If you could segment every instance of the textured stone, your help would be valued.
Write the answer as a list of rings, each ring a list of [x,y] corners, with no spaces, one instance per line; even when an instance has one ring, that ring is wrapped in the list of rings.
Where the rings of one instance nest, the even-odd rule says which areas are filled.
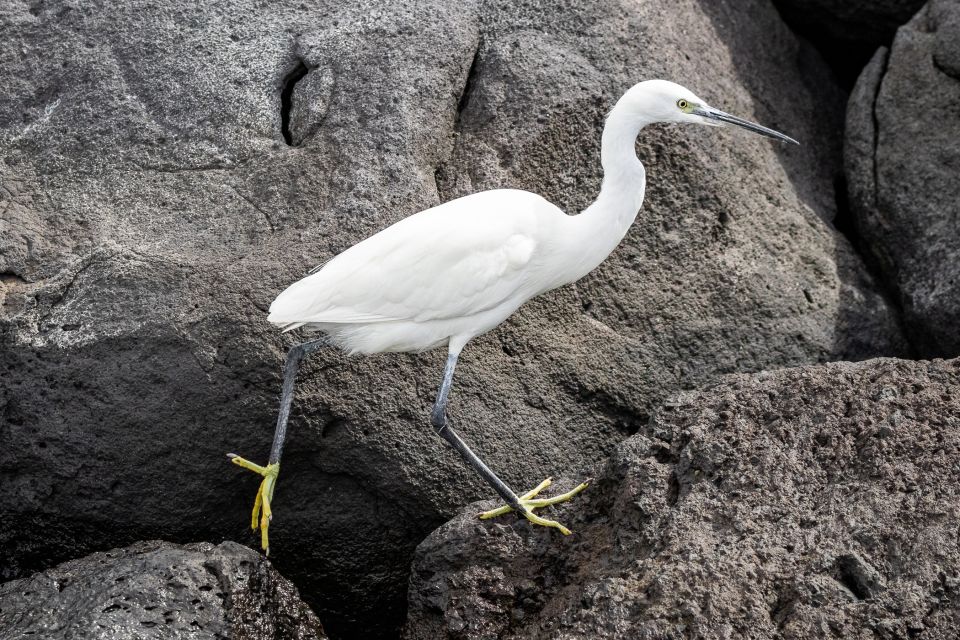
[[[508,186],[532,189],[572,212],[582,209],[600,188],[599,134],[605,112],[627,87],[646,77],[680,81],[719,107],[785,131],[804,143],[792,148],[728,129],[651,127],[637,148],[648,167],[648,202],[623,246],[594,275],[524,307],[508,324],[465,350],[452,397],[451,419],[480,454],[518,490],[551,474],[596,463],[641,425],[665,394],[732,372],[900,352],[902,342],[891,313],[843,237],[832,231],[843,99],[818,56],[792,36],[768,2],[429,2],[228,2],[182,4],[156,2],[4,4],[0,8],[0,306],[0,465],[6,497],[0,504],[0,565],[9,579],[67,558],[153,536],[179,541],[229,538],[257,544],[247,525],[257,478],[226,463],[228,450],[261,461],[269,448],[283,354],[296,336],[281,336],[263,320],[271,298],[315,264],[410,213],[471,190]],[[276,499],[272,559],[297,585],[332,633],[388,634],[402,622],[410,555],[418,542],[464,504],[491,492],[433,433],[427,419],[444,354],[351,359],[326,351],[304,366]]]
[[[273,569],[263,556],[236,543],[175,545],[157,541],[137,543],[127,548],[97,553],[0,586],[0,637],[10,640],[37,638],[48,640],[169,639],[302,640],[327,638],[321,625],[309,607],[301,601],[295,587]]]
[[[848,103],[845,162],[851,208],[858,235],[901,303],[908,337],[922,355],[951,357],[960,354],[960,182],[957,171],[960,166],[960,107],[960,2],[936,0],[924,8],[910,23],[899,30],[891,50],[880,49],[860,77]]]
[[[883,359],[854,364],[840,363],[729,377],[702,391],[682,393],[667,401],[640,433],[624,442],[586,493],[548,513],[574,529],[567,539],[510,515],[491,527],[474,515],[494,502],[476,504],[432,534],[417,550],[411,581],[407,639],[621,638],[680,639],[928,638],[937,640],[960,637],[960,558],[957,554],[960,502],[960,360],[919,362]]]

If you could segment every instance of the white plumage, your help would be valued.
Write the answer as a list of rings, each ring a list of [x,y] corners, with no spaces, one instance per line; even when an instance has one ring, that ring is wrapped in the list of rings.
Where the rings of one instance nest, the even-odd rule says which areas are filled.
[[[535,497],[551,483],[549,479],[523,495],[516,495],[466,444],[446,422],[446,407],[458,355],[466,342],[495,327],[528,300],[548,290],[579,279],[601,263],[620,242],[643,204],[646,172],[635,154],[635,138],[643,126],[656,122],[717,125],[731,123],[774,138],[795,142],[787,136],[714,109],[683,87],[667,81],[655,80],[636,84],[617,102],[604,127],[601,149],[604,178],[598,199],[580,215],[569,216],[538,195],[520,190],[501,189],[474,194],[419,212],[356,244],[282,292],[271,305],[268,320],[288,330],[301,327],[326,333],[330,342],[348,352],[421,351],[446,344],[449,350],[443,378],[430,419],[437,432],[503,497],[507,506],[480,515],[485,519],[515,510],[533,523],[571,533],[558,522],[535,515],[534,510],[571,499],[588,486],[588,481],[563,494],[545,499]],[[264,476],[252,513],[252,527],[261,529],[263,549],[267,549],[272,500],[300,360],[322,343],[314,341],[292,347],[288,354],[276,431],[268,465],[264,468],[230,453],[233,463]]]
[[[653,122],[688,122],[713,125],[731,122],[766,135],[792,141],[783,135],[709,107],[690,91],[669,81],[655,80],[638,83],[625,94],[610,113],[603,134],[601,157],[605,177],[599,198],[583,214],[571,217],[538,195],[521,190],[499,189],[466,196],[412,215],[344,251],[315,272],[290,286],[271,304],[268,320],[288,330],[300,327],[325,332],[333,344],[349,352],[422,351],[446,344],[456,354],[471,338],[492,329],[532,297],[581,277],[600,263],[616,247],[632,223],[642,203],[645,186],[645,172],[634,151],[634,141],[641,127]]]
[[[538,195],[520,190],[492,190],[457,199],[408,217],[340,253],[316,272],[291,285],[271,304],[269,321],[289,329],[300,327],[326,332],[337,346],[351,352],[420,351],[440,346],[456,335],[465,341],[496,326],[529,298],[558,285],[558,241],[570,217]]]

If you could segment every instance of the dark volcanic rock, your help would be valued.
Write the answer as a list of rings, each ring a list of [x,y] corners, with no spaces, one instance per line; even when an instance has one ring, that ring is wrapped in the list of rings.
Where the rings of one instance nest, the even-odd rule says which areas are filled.
[[[247,525],[257,478],[226,463],[228,450],[262,461],[269,449],[283,353],[294,339],[265,324],[266,308],[276,294],[314,265],[410,213],[469,191],[508,186],[535,190],[573,213],[588,204],[600,187],[599,134],[605,113],[626,88],[643,78],[664,77],[682,82],[719,107],[788,132],[804,144],[788,147],[732,130],[651,127],[638,147],[648,169],[648,199],[634,232],[596,274],[524,307],[505,327],[470,346],[462,357],[450,414],[467,439],[517,490],[553,473],[596,463],[639,427],[665,394],[733,372],[899,352],[902,343],[892,315],[844,238],[832,230],[843,102],[820,58],[795,39],[766,0],[689,3],[583,2],[252,2],[165,3],[129,0],[102,5],[90,2],[1,3],[0,10],[0,309],[0,566],[8,579],[68,558],[150,537],[178,540],[231,538],[257,544]],[[333,634],[389,634],[402,623],[410,556],[419,540],[466,503],[491,492],[433,432],[427,419],[444,354],[349,359],[327,351],[314,356],[304,367],[275,504],[272,560],[297,585]]]
[[[730,377],[703,391],[682,393],[666,403],[639,434],[622,443],[593,487],[551,514],[572,528],[575,534],[566,538],[510,516],[491,526],[477,520],[474,513],[492,503],[474,506],[432,534],[417,550],[410,587],[408,639],[576,638],[703,639],[920,638],[943,640],[960,637],[960,564],[958,528],[960,509],[960,360],[921,362],[882,359],[856,364],[833,364]]]
[[[0,585],[0,637],[9,640],[40,638],[45,640],[137,638],[141,640],[158,639],[306,640],[327,638],[320,623],[289,581],[279,575],[262,555],[235,543],[174,545],[166,542],[140,542],[131,546],[73,560],[33,576]]]
[[[960,354],[960,144],[960,3],[953,1],[933,1],[899,31],[890,51],[879,50],[860,78],[848,104],[845,157],[851,207],[860,239],[899,296],[909,337],[922,355],[950,357]]]

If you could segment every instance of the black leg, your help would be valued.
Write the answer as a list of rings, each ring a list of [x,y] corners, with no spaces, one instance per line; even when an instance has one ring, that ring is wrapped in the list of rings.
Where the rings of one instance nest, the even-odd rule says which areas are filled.
[[[588,483],[583,483],[567,493],[547,499],[533,499],[539,492],[550,484],[550,479],[545,480],[534,489],[519,497],[478,457],[447,423],[445,410],[457,360],[457,353],[451,352],[448,357],[443,378],[431,416],[431,421],[437,431],[498,493],[508,505],[478,515],[483,519],[495,517],[513,510],[520,513],[534,524],[556,528],[566,535],[571,532],[557,522],[536,516],[532,510],[568,500],[585,488]],[[279,413],[268,465],[263,467],[233,454],[227,454],[234,464],[255,472],[263,477],[255,499],[251,520],[252,529],[261,529],[261,547],[269,553],[268,529],[272,516],[271,504],[274,492],[294,394],[296,377],[300,363],[303,358],[327,343],[324,339],[298,345],[290,349],[286,360]]]
[[[235,465],[255,472],[263,477],[255,499],[251,520],[251,526],[253,530],[261,529],[261,547],[269,554],[269,543],[268,530],[272,515],[271,503],[279,471],[279,463],[286,435],[288,422],[295,388],[295,380],[300,362],[304,357],[327,343],[323,339],[297,345],[290,349],[286,360],[279,413],[268,466],[263,467],[231,453],[227,455]]]
[[[520,505],[518,497],[469,447],[455,432],[447,423],[445,411],[457,360],[457,354],[450,353],[447,360],[443,378],[431,416],[431,422],[441,436],[482,476],[511,507],[521,512],[525,511]]]
[[[284,369],[284,376],[277,422],[269,460],[269,464],[279,463],[282,453],[287,431],[287,427],[295,389],[295,379],[302,359],[327,343],[323,340],[317,340],[296,345],[289,350]]]

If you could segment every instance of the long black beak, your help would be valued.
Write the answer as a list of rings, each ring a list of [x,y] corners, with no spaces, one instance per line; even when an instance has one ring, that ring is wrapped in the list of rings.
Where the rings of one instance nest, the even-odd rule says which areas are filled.
[[[718,125],[724,123],[732,124],[764,136],[790,143],[799,144],[798,141],[784,134],[755,123],[740,118],[729,114],[709,106],[701,106],[695,108],[692,112],[709,120],[715,121]]]

